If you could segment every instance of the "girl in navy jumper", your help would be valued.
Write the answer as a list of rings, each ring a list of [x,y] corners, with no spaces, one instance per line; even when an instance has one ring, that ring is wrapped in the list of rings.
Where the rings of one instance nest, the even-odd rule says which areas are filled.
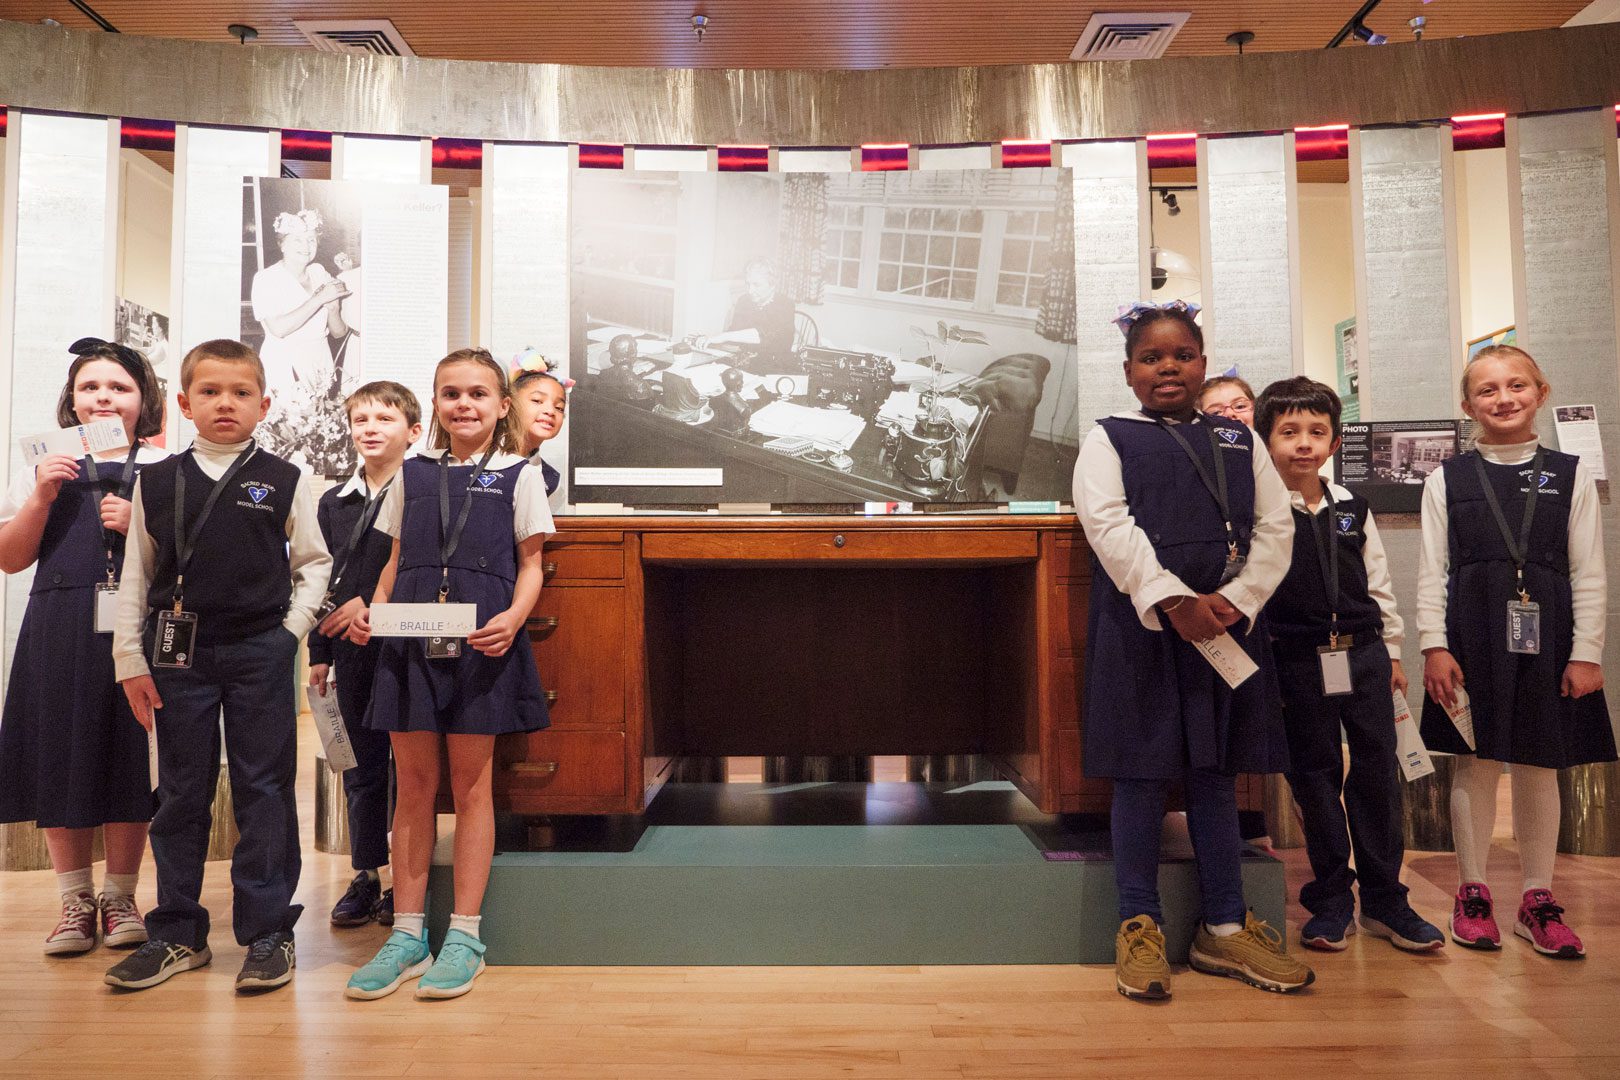
[[[1501,945],[1485,875],[1503,763],[1510,763],[1513,816],[1523,878],[1514,932],[1542,954],[1571,958],[1585,955],[1582,941],[1565,923],[1551,890],[1560,814],[1557,769],[1616,759],[1616,747],[1602,687],[1607,592],[1598,492],[1586,462],[1540,446],[1535,429],[1536,415],[1551,389],[1532,357],[1511,345],[1482,349],[1465,369],[1461,385],[1463,411],[1480,425],[1476,449],[1446,462],[1425,481],[1417,620],[1425,660],[1422,735],[1429,748],[1457,755],[1450,802],[1460,878],[1451,924],[1452,938],[1464,946],[1493,950]],[[1472,733],[1447,714],[1459,704],[1458,690],[1467,692]]]
[[[1126,333],[1125,379],[1143,407],[1100,420],[1082,445],[1075,474],[1075,505],[1095,558],[1087,637],[1083,766],[1087,775],[1115,781],[1111,819],[1121,926],[1116,942],[1116,986],[1126,997],[1161,998],[1170,994],[1157,886],[1160,830],[1169,784],[1183,782],[1203,908],[1189,956],[1194,968],[1282,992],[1310,984],[1313,972],[1282,952],[1280,935],[1246,910],[1240,876],[1241,847],[1235,797],[1236,773],[1284,771],[1288,760],[1276,683],[1260,609],[1286,573],[1291,549],[1292,519],[1287,491],[1247,426],[1195,409],[1207,362],[1194,309],[1178,301],[1164,307],[1135,304],[1118,320]],[[1260,669],[1232,690],[1194,646],[1229,632]]]
[[[435,374],[432,450],[406,462],[378,512],[376,528],[394,537],[393,557],[381,575],[373,601],[476,603],[479,626],[456,657],[429,658],[423,638],[383,639],[366,724],[390,734],[399,784],[393,834],[395,930],[376,957],[349,980],[347,996],[364,999],[387,996],[406,979],[421,974],[417,998],[447,998],[466,993],[484,966],[479,915],[494,848],[492,773],[496,735],[541,729],[549,724],[546,706],[524,625],[540,594],[542,545],[553,529],[542,477],[519,453],[505,371],[483,349],[462,349],[441,360]],[[432,851],[440,754],[447,751],[456,815],[453,912],[437,962],[430,963],[424,928],[426,889]],[[358,613],[348,634],[359,645],[371,640],[370,609]]]
[[[96,945],[98,911],[105,944],[132,947],[148,937],[133,899],[153,805],[147,766],[146,740],[114,678],[110,636],[96,627],[97,586],[118,580],[130,517],[130,493],[139,468],[168,454],[143,440],[163,432],[163,400],[150,364],[133,350],[89,337],[77,342],[55,419],[63,427],[114,419],[122,422],[130,447],[85,459],[51,454],[15,480],[0,510],[0,569],[14,574],[39,561],[20,632],[0,730],[0,822],[35,821],[43,830],[62,896],[61,920],[44,945],[46,954],[80,954]],[[103,825],[108,868],[99,900],[94,893],[90,861],[95,827]]]

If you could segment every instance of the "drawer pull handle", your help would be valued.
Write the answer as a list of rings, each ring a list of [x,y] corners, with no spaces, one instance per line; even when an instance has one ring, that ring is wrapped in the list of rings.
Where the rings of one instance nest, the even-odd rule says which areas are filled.
[[[543,575],[551,575],[556,573],[559,565],[555,562],[544,562],[542,565]]]
[[[552,775],[558,771],[558,761],[521,761],[510,764],[509,769],[513,773],[532,775]]]
[[[846,543],[846,537],[842,534],[837,534],[834,538],[833,543],[835,547],[840,549],[844,547]]]
[[[547,635],[558,627],[560,617],[553,615],[531,618],[526,621],[526,625],[529,630],[543,632],[542,636]]]
[[[545,690],[544,695],[545,699],[548,704],[554,704],[558,701],[559,693],[557,690]]]

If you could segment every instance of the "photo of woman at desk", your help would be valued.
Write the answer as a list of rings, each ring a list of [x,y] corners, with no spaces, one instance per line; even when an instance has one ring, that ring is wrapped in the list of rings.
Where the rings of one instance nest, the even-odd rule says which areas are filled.
[[[733,343],[756,346],[759,354],[767,361],[783,361],[790,357],[794,349],[796,306],[791,298],[778,291],[776,266],[770,259],[754,258],[746,264],[744,272],[745,291],[738,297],[732,309],[725,332],[707,338],[706,345]]]

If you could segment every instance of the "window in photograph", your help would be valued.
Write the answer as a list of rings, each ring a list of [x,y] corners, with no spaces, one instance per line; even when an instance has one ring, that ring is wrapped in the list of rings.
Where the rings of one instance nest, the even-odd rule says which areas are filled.
[[[1050,261],[1051,236],[1054,214],[1051,210],[1012,210],[1007,216],[1007,224],[1001,252],[1001,264],[997,287],[997,304],[1003,307],[1034,309],[1039,307],[1043,295],[1046,271]]]
[[[972,305],[978,282],[978,268],[983,214],[976,210],[919,206],[901,207],[890,205],[884,209],[876,288],[878,292]]]
[[[828,284],[837,287],[853,289],[859,288],[862,247],[864,207],[850,203],[833,203],[828,206],[827,228],[824,252],[826,263],[826,279]]]

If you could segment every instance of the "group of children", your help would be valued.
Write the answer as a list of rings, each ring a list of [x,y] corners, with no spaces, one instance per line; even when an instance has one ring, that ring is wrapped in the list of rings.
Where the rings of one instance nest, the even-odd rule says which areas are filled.
[[[554,529],[548,498],[560,477],[537,453],[562,427],[567,388],[545,363],[525,353],[514,378],[483,349],[454,351],[436,366],[428,452],[406,459],[421,433],[421,406],[408,388],[386,381],[365,384],[345,402],[360,463],[353,478],[316,499],[315,480],[253,441],[270,405],[262,361],[250,347],[222,338],[192,348],[181,365],[179,407],[197,429],[193,446],[174,456],[147,441],[163,431],[164,406],[151,365],[136,351],[93,338],[77,341],[55,420],[63,427],[114,419],[123,423],[129,448],[82,458],[53,453],[17,478],[0,509],[0,568],[11,574],[37,563],[0,727],[0,820],[36,822],[44,831],[62,894],[62,918],[45,943],[47,954],[85,953],[98,943],[135,949],[105,974],[108,985],[138,991],[209,963],[210,912],[199,903],[223,736],[238,838],[231,862],[233,932],[247,954],[235,984],[240,992],[275,989],[293,978],[300,852],[295,802],[297,646],[309,638],[311,687],[336,696],[358,764],[344,774],[356,877],[331,914],[334,925],[393,924],[390,938],[348,984],[349,997],[378,998],[418,976],[418,998],[463,995],[484,967],[478,916],[493,850],[492,768],[496,735],[545,728],[548,713],[523,626],[541,590],[541,546]],[[448,656],[429,656],[421,638],[371,637],[370,605],[390,601],[475,604],[477,628]],[[441,755],[446,755],[456,814],[453,914],[437,958],[428,954],[424,918]],[[158,904],[142,918],[133,898],[147,839],[156,864]],[[99,897],[91,879],[92,838],[103,826],[109,865]],[[392,828],[393,890],[383,893],[379,872],[389,861]],[[390,816],[389,752],[398,784]]]
[[[1075,506],[1095,556],[1087,639],[1083,765],[1088,775],[1113,779],[1112,830],[1121,924],[1116,940],[1116,986],[1128,998],[1166,999],[1171,986],[1157,885],[1160,827],[1171,783],[1182,785],[1202,907],[1188,954],[1192,968],[1283,993],[1311,985],[1315,973],[1283,948],[1283,935],[1245,909],[1234,777],[1241,772],[1284,772],[1302,814],[1313,879],[1301,890],[1304,946],[1341,951],[1358,926],[1412,953],[1440,949],[1446,936],[1411,908],[1400,875],[1404,846],[1395,698],[1408,690],[1400,659],[1403,637],[1382,542],[1365,500],[1320,475],[1340,441],[1340,401],[1331,388],[1302,376],[1276,382],[1259,395],[1233,375],[1205,380],[1206,359],[1196,306],[1178,302],[1122,308],[1126,380],[1142,407],[1101,420],[1082,444],[1075,474]],[[1480,950],[1501,947],[1485,873],[1502,767],[1509,765],[1523,883],[1513,930],[1541,954],[1572,959],[1585,953],[1551,891],[1559,815],[1556,769],[1617,758],[1601,670],[1606,584],[1596,487],[1586,464],[1538,444],[1534,421],[1551,390],[1537,363],[1521,349],[1498,346],[1477,353],[1463,371],[1460,407],[1478,426],[1477,446],[1429,475],[1423,492],[1418,627],[1425,664],[1421,735],[1429,748],[1458,755],[1450,808],[1461,876],[1448,929],[1455,943]]]
[[[546,727],[547,709],[523,626],[538,597],[557,475],[537,451],[563,425],[567,384],[526,353],[514,378],[484,349],[456,350],[436,366],[427,453],[406,457],[423,430],[418,400],[397,382],[369,382],[345,402],[360,466],[317,500],[314,480],[253,441],[269,406],[261,359],[239,341],[210,340],[185,355],[178,401],[197,438],[177,456],[148,442],[163,430],[163,405],[151,365],[124,346],[89,338],[76,343],[55,420],[62,426],[120,420],[129,448],[83,458],[51,454],[16,479],[0,508],[0,569],[12,574],[37,563],[0,726],[0,820],[39,823],[62,890],[62,916],[44,951],[67,955],[105,944],[138,947],[105,974],[109,985],[138,990],[209,963],[209,912],[199,904],[223,732],[239,839],[232,858],[233,934],[247,950],[238,990],[277,988],[292,979],[300,856],[294,790],[296,649],[308,638],[311,688],[336,696],[358,763],[344,774],[355,878],[330,915],[334,925],[391,924],[385,945],[347,984],[350,998],[379,999],[414,977],[419,998],[463,995],[485,966],[479,914],[494,847],[492,772],[496,736]],[[1301,377],[1280,381],[1258,397],[1238,378],[1209,380],[1196,308],[1179,302],[1124,311],[1125,377],[1142,408],[1100,420],[1079,451],[1074,504],[1095,556],[1087,640],[1084,769],[1115,782],[1111,822],[1118,888],[1117,988],[1129,997],[1164,998],[1171,992],[1157,885],[1160,827],[1172,783],[1182,787],[1202,895],[1191,966],[1278,992],[1309,986],[1315,975],[1243,901],[1236,774],[1285,772],[1303,815],[1313,879],[1302,891],[1305,946],[1337,951],[1358,925],[1410,952],[1439,949],[1445,937],[1406,902],[1394,701],[1408,686],[1400,661],[1403,634],[1380,537],[1365,500],[1319,475],[1340,440],[1340,403],[1330,388]],[[1464,369],[1461,408],[1480,425],[1477,450],[1447,461],[1425,484],[1418,627],[1425,658],[1423,740],[1458,757],[1451,807],[1461,875],[1449,933],[1462,946],[1500,947],[1485,871],[1502,763],[1510,764],[1524,888],[1513,930],[1548,956],[1583,955],[1550,889],[1559,814],[1556,769],[1615,758],[1601,671],[1606,585],[1595,485],[1584,463],[1538,445],[1533,424],[1550,388],[1528,353],[1495,346]],[[373,603],[473,603],[477,626],[461,648],[430,650],[422,638],[372,637]],[[442,760],[457,814],[452,915],[437,957],[430,955],[423,918]],[[157,869],[158,904],[142,919],[133,898],[148,833]],[[108,870],[98,897],[89,869],[94,828],[104,826]],[[1465,687],[1472,707],[1472,729],[1452,719]],[[141,728],[155,735],[156,792]],[[1228,680],[1214,662],[1252,669]],[[390,756],[398,789],[390,815]]]

